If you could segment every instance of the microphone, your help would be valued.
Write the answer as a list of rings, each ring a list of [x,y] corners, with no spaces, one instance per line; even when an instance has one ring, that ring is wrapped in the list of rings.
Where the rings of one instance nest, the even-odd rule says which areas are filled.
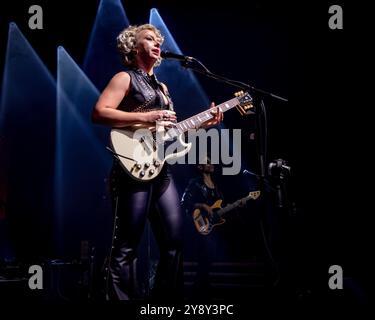
[[[245,175],[249,175],[254,176],[258,178],[259,178],[259,175],[256,174],[250,171],[245,169],[242,173]]]
[[[278,159],[274,161],[269,163],[268,170],[269,175],[271,175],[283,173],[290,173],[291,169],[291,167],[287,165],[285,161],[281,159]]]
[[[269,165],[269,169],[272,170],[273,168],[277,168],[285,170],[289,172],[291,169],[291,167],[283,164],[279,166],[277,164],[271,163]]]
[[[193,60],[193,57],[181,55],[182,54],[178,54],[167,51],[161,51],[161,54],[160,54],[163,59],[169,59],[183,61],[187,61],[189,62]]]

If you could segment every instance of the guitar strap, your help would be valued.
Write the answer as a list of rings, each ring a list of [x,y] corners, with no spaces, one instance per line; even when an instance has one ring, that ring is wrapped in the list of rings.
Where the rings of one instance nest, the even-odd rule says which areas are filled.
[[[166,97],[168,101],[168,106],[170,111],[174,111],[174,105],[171,97],[168,90],[165,90],[162,84],[157,80],[156,80],[158,84],[159,87]]]

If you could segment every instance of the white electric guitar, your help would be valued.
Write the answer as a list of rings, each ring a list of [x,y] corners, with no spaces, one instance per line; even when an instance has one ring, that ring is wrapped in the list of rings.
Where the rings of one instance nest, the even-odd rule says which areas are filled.
[[[156,123],[156,126],[148,127],[134,125],[123,129],[112,129],[110,135],[113,154],[116,156],[125,170],[130,176],[139,181],[148,181],[153,179],[158,176],[163,167],[165,161],[181,157],[187,154],[191,149],[192,143],[185,143],[184,138],[184,133],[190,129],[194,129],[198,127],[203,123],[213,118],[212,110],[208,109],[194,116],[175,124],[172,128],[167,130],[164,126],[165,122]],[[236,106],[242,115],[246,113],[248,109],[253,108],[252,101],[252,97],[246,92],[242,92],[235,93],[236,97],[217,106],[222,113]],[[176,141],[177,139],[180,147],[173,149],[178,152],[165,152],[172,149],[166,148],[166,142]]]

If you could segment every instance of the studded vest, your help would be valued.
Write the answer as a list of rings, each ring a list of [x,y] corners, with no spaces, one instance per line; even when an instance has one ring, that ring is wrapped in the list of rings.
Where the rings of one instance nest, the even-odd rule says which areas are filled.
[[[126,72],[131,76],[129,93],[124,98],[119,105],[119,109],[128,112],[145,112],[153,110],[165,109],[166,110],[173,110],[173,102],[168,92],[164,92],[163,87],[157,79],[155,75],[148,75],[143,69],[133,69]],[[163,98],[162,93],[166,96],[168,103],[167,105]]]

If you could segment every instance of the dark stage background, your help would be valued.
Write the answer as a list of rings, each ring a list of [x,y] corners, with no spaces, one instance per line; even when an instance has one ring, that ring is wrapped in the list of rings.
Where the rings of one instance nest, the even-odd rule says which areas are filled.
[[[370,189],[362,181],[363,177],[371,186],[372,158],[365,156],[370,149],[368,120],[364,112],[370,107],[363,75],[367,68],[369,38],[364,35],[366,19],[355,20],[363,14],[352,4],[340,2],[344,10],[344,30],[329,30],[328,25],[328,9],[331,3],[317,4],[312,2],[298,5],[284,2],[272,3],[268,1],[234,1],[212,5],[195,2],[163,1],[121,1],[131,24],[148,23],[150,8],[156,8],[184,54],[196,57],[214,72],[288,98],[288,103],[265,97],[268,120],[268,161],[279,158],[285,159],[292,168],[291,177],[287,180],[291,210],[280,213],[274,206],[275,196],[270,193],[270,204],[267,210],[266,230],[276,227],[283,236],[274,245],[275,257],[280,263],[280,282],[270,292],[289,301],[367,301],[369,288],[370,251]],[[87,259],[91,246],[96,246],[95,274],[99,273],[108,244],[111,220],[98,209],[91,220],[88,213],[69,218],[63,237],[66,249],[60,256],[56,250],[56,209],[50,188],[53,184],[55,153],[50,151],[47,158],[38,158],[48,148],[55,149],[55,135],[45,135],[45,131],[54,132],[55,112],[43,106],[33,105],[45,111],[46,117],[33,118],[33,110],[29,110],[22,118],[12,118],[7,128],[26,125],[33,139],[40,141],[36,150],[31,145],[22,147],[26,158],[10,158],[2,152],[3,184],[0,189],[4,202],[9,203],[0,216],[0,245],[3,264],[25,265],[42,262],[51,265],[51,260],[60,261],[65,268],[84,268],[80,258]],[[0,15],[0,72],[3,74],[9,22],[15,22],[55,79],[57,64],[56,49],[61,45],[81,68],[100,1],[14,1],[3,2]],[[239,217],[228,222],[224,236],[236,237],[231,248],[236,248],[235,261],[260,260],[271,266],[257,218],[243,220]],[[255,172],[260,173],[255,142],[249,136],[255,132],[255,116],[241,117],[237,111],[229,111],[224,121],[226,128],[243,128],[243,165]],[[249,182],[254,189],[258,185],[241,174],[236,177],[217,177],[229,201],[245,196]],[[198,80],[210,99],[218,103],[230,99],[236,89],[197,75]],[[328,286],[328,268],[332,265],[341,265],[344,271],[344,290],[331,291]],[[43,7],[44,30],[30,30],[28,26],[28,9],[34,3]],[[177,167],[175,173],[181,195],[190,175],[195,171],[179,172]],[[2,147],[17,144],[29,144],[17,136],[17,140],[7,141],[5,133],[0,133]],[[249,205],[239,215],[258,212],[259,208]],[[89,180],[73,182],[83,190],[88,188]],[[246,221],[239,228],[238,221]],[[86,240],[90,243],[82,243],[76,240]],[[262,298],[267,299],[268,290]],[[66,261],[73,263],[67,267]]]

